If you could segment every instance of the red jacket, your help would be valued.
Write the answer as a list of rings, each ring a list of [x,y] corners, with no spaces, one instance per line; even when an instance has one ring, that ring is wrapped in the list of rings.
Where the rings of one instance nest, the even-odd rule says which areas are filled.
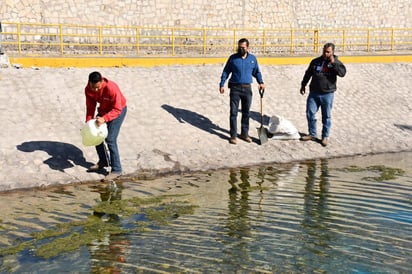
[[[85,88],[86,102],[86,122],[94,118],[96,109],[97,103],[99,103],[98,111],[98,115],[104,118],[105,122],[113,120],[119,116],[126,105],[126,100],[124,96],[116,83],[105,78],[103,78],[101,89],[97,92],[91,89],[88,83]]]

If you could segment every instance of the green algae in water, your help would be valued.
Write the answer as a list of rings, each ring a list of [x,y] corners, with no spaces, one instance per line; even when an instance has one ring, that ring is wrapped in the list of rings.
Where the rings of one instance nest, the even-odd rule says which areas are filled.
[[[346,172],[375,172],[379,174],[378,176],[372,177],[371,176],[362,178],[363,180],[372,181],[382,182],[383,181],[395,179],[399,176],[400,176],[404,175],[405,171],[401,169],[388,167],[383,165],[373,165],[375,166],[365,167],[367,168],[362,168],[355,166],[350,166],[346,168],[340,169],[339,170]]]
[[[0,256],[16,254],[24,250],[25,249],[32,249],[33,247],[34,240],[30,240],[32,241],[28,241],[12,246],[10,246],[6,248],[0,249]]]
[[[155,208],[148,208],[143,210],[143,211],[147,218],[156,224],[163,225],[167,225],[168,221],[172,218],[177,218],[181,215],[189,214],[193,214],[194,210],[193,206],[177,203],[174,203],[170,204],[164,204],[159,207]]]
[[[146,231],[148,226],[161,225],[167,225],[169,221],[187,214],[193,214],[196,206],[184,202],[171,199],[182,195],[172,196],[168,195],[161,196],[143,199],[144,198],[135,198],[124,200],[104,201],[92,208],[93,214],[84,220],[65,223],[58,225],[53,229],[38,232],[32,234],[32,239],[20,243],[0,250],[0,255],[17,254],[25,249],[29,249],[33,250],[35,255],[44,258],[49,258],[57,256],[64,253],[76,250],[83,246],[89,245],[96,241],[103,240],[106,235],[112,235],[141,232]],[[114,221],[109,217],[116,216],[124,219],[139,214],[145,216],[144,220],[131,222],[135,225],[126,229],[120,225],[119,220]]]

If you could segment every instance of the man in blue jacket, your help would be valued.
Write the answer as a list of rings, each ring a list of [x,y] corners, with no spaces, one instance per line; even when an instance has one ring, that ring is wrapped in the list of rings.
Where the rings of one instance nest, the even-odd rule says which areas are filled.
[[[323,52],[322,56],[316,58],[311,61],[305,73],[301,85],[300,92],[303,96],[305,93],[305,87],[311,78],[311,81],[309,87],[310,91],[307,99],[306,110],[306,115],[308,123],[308,127],[309,135],[304,136],[300,139],[303,141],[318,141],[317,137],[316,114],[320,106],[321,109],[322,123],[322,133],[321,146],[327,146],[331,125],[331,114],[334,96],[334,93],[337,88],[337,76],[344,77],[346,73],[346,69],[342,62],[338,61],[338,56],[334,55],[335,45],[332,43],[326,43],[323,48]]]
[[[264,89],[265,87],[256,57],[248,52],[249,48],[249,41],[245,38],[243,38],[238,41],[238,48],[237,53],[231,55],[228,60],[223,70],[219,87],[220,94],[224,94],[224,86],[225,82],[231,73],[228,85],[230,92],[230,135],[229,144],[237,144],[237,119],[239,103],[240,101],[242,114],[241,121],[241,131],[240,138],[249,143],[253,140],[248,136],[249,126],[250,109],[252,100],[252,89],[251,85],[253,81],[253,77],[256,79],[259,85],[259,89]]]

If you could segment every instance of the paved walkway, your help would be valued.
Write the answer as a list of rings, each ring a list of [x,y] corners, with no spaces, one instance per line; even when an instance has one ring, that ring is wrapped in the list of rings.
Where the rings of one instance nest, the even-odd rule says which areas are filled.
[[[85,117],[85,101],[83,92],[89,72],[99,70],[107,77],[117,82],[128,99],[128,113],[119,137],[120,152],[126,178],[136,178],[174,171],[192,171],[295,161],[315,158],[370,154],[374,153],[412,151],[412,97],[409,92],[412,85],[412,63],[391,64],[346,64],[348,73],[345,78],[338,79],[338,91],[335,96],[330,144],[325,148],[314,142],[269,140],[265,145],[259,145],[256,127],[260,125],[260,102],[256,87],[252,105],[251,134],[255,141],[249,144],[241,141],[236,145],[228,144],[229,100],[228,92],[222,95],[217,91],[223,64],[199,66],[170,66],[150,68],[72,69],[31,68],[21,69],[12,68],[0,69],[0,109],[2,114],[0,140],[0,191],[22,188],[89,181],[103,179],[103,174],[87,173],[87,167],[96,161],[97,157],[93,147],[84,147],[81,142],[80,131]],[[305,113],[306,96],[299,95],[299,87],[306,65],[261,66],[266,87],[264,102],[265,121],[274,114],[283,116],[293,123],[303,134],[307,132]]]

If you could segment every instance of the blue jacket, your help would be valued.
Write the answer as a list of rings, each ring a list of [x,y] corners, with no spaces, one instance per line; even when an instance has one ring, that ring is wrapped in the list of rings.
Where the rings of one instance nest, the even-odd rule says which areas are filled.
[[[253,81],[252,76],[255,77],[258,83],[261,84],[263,83],[262,75],[260,70],[258,64],[256,57],[252,54],[248,53],[245,59],[244,59],[237,53],[231,55],[228,60],[225,66],[221,76],[220,87],[223,87],[225,82],[231,73],[231,77],[229,80],[229,87],[231,83],[232,84],[251,84]]]

